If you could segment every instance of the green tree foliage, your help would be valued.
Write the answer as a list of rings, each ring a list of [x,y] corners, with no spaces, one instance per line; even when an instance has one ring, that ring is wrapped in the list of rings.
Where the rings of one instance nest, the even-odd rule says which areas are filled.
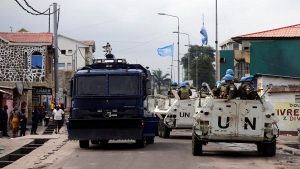
[[[188,53],[186,53],[183,58],[182,56],[181,63],[183,64],[183,68],[185,72],[185,78],[183,79],[188,79],[187,75],[188,61],[188,56],[190,56],[190,67],[191,65],[190,72],[190,76],[194,83],[194,87],[198,85],[200,87],[203,82],[207,82],[211,87],[214,86],[215,82],[215,71],[213,67],[214,58],[214,54],[215,50],[212,47],[208,46],[203,46],[193,45],[189,47]],[[198,67],[198,82],[196,82],[196,67]],[[199,64],[196,66],[197,62]]]
[[[168,78],[169,74],[168,73],[163,75],[163,72],[159,69],[157,70],[153,70],[152,72],[154,80],[155,86],[156,84],[158,88],[158,92],[160,95],[161,91],[161,86],[166,85],[164,86],[168,86],[170,83],[170,78]]]

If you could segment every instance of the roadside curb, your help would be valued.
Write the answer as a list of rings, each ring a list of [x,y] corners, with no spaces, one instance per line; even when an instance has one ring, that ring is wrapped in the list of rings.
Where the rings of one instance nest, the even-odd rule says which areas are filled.
[[[298,136],[284,135],[280,135],[278,139],[277,140],[277,149],[282,150],[284,152],[298,156],[300,156],[300,149],[297,149],[296,147],[300,148],[300,143],[299,138]]]
[[[61,127],[61,134],[46,135],[34,136],[31,137],[37,137],[41,139],[50,139],[40,147],[34,150],[30,153],[20,159],[9,165],[5,167],[6,169],[25,168],[31,169],[38,168],[42,168],[47,167],[47,166],[52,164],[56,159],[54,154],[62,148],[67,142],[67,136],[65,127]]]
[[[288,153],[295,155],[300,156],[300,150],[299,150],[295,148],[293,148],[283,144],[278,144],[277,147],[277,149],[281,150]]]

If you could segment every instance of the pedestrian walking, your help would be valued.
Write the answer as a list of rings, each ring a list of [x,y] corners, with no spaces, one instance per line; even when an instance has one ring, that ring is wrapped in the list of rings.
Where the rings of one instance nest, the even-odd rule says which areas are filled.
[[[21,111],[20,118],[20,136],[25,136],[26,130],[27,121],[27,117],[25,115],[25,111]]]
[[[1,117],[2,116],[1,120],[2,119],[1,123],[2,125],[1,129],[2,127],[2,136],[9,137],[8,133],[7,135],[7,130],[8,116],[7,112],[8,106],[6,105],[4,105],[2,113]]]
[[[32,121],[31,134],[37,134],[37,131],[39,119],[39,113],[37,107],[34,107],[34,111],[32,113]]]
[[[15,107],[11,113],[10,118],[10,123],[12,127],[13,134],[13,138],[16,137],[18,132],[19,128],[20,114],[17,107]]]
[[[59,106],[55,106],[57,107],[53,110],[53,113],[52,113],[54,117],[55,127],[55,132],[56,134],[60,132],[59,131],[61,127],[61,122],[63,119],[64,111],[62,109],[61,110]]]

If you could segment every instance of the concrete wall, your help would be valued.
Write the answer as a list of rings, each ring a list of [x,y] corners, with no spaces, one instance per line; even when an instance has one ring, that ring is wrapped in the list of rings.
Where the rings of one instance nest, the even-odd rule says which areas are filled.
[[[298,91],[292,92],[288,91],[290,92],[283,92],[279,93],[271,92],[265,95],[266,100],[270,101],[276,110],[275,114],[276,114],[279,119],[279,121],[278,125],[281,132],[281,134],[297,134],[297,128],[300,127],[300,103],[296,103],[296,95],[300,96],[300,92]],[[287,86],[291,85],[296,86],[300,86],[300,79],[284,78],[277,77],[263,76],[264,77],[259,77],[257,80],[258,85],[258,89],[264,89],[261,93],[266,89],[266,85],[271,84],[275,87],[282,86]]]

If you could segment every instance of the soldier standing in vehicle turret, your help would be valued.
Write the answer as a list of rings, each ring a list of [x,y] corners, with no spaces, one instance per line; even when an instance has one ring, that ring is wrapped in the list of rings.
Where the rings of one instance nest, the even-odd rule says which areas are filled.
[[[228,101],[237,97],[238,94],[236,86],[234,85],[233,76],[232,76],[228,74],[224,76],[224,79],[226,83],[226,89],[225,98],[226,100],[224,101]]]
[[[254,100],[258,98],[258,95],[253,86],[253,81],[254,77],[252,76],[248,76],[250,77],[242,77],[240,81],[241,83],[241,84],[238,89],[238,91],[240,99],[247,100]]]
[[[181,100],[189,99],[192,94],[191,90],[188,88],[187,87],[186,83],[182,82],[180,85],[180,88],[178,92],[178,96],[179,96]]]
[[[205,83],[202,83],[200,91],[200,97],[203,98],[204,98],[210,95],[209,90]]]

